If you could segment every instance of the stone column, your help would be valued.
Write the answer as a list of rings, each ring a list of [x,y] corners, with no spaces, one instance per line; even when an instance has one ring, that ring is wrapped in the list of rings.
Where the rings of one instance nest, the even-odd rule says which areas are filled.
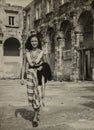
[[[74,38],[75,38],[75,42],[72,49],[72,77],[74,81],[76,81],[80,79],[80,69],[79,66],[80,68],[79,62],[80,64],[80,54],[78,50],[79,46],[80,48],[80,43],[82,42],[83,38],[83,36],[81,32],[76,32]]]
[[[63,66],[62,68],[63,58],[63,51],[64,43],[63,34],[60,30],[60,21],[59,23],[57,17],[55,20],[55,24],[54,22],[55,26],[55,65],[54,76],[56,80],[62,80],[62,70]]]
[[[25,45],[27,39],[27,35],[26,32],[23,31],[22,36],[22,42],[20,50],[20,57],[22,58],[21,71],[21,83],[23,86],[24,82],[24,75],[26,71],[26,58]]]
[[[58,39],[57,43],[58,41],[57,53],[58,51],[57,55],[58,53],[57,60],[57,78],[58,80],[62,80],[62,76],[63,62],[63,52],[64,44],[64,40],[65,39],[62,38]]]
[[[92,66],[92,79],[94,82],[94,66]]]
[[[55,74],[56,80],[60,80],[61,82],[62,78],[62,74],[63,64],[63,51],[65,43],[62,32],[58,31],[56,37],[55,51],[55,72],[54,70]]]
[[[4,45],[0,44],[0,78],[3,78],[3,46]]]

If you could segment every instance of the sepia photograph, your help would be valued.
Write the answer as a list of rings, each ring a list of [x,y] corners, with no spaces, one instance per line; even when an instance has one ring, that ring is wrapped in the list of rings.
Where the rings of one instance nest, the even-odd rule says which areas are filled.
[[[94,0],[0,0],[0,130],[94,130]]]

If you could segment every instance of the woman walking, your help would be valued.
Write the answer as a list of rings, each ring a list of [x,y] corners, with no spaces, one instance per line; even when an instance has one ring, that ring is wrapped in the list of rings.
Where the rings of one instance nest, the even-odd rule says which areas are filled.
[[[42,50],[40,49],[39,42],[37,36],[38,35],[33,35],[29,37],[28,42],[29,48],[25,48],[28,49],[30,49],[26,52],[26,56],[29,66],[29,68],[27,72],[27,87],[28,101],[32,106],[34,110],[34,114],[33,121],[32,120],[33,127],[37,127],[38,126],[39,114],[40,109],[41,105],[44,105],[43,99],[44,99],[45,92],[44,88],[45,90],[45,83],[47,82],[47,78],[49,81],[51,78],[51,73],[50,68],[48,64],[44,62],[44,54]],[[48,69],[48,73],[47,71]]]

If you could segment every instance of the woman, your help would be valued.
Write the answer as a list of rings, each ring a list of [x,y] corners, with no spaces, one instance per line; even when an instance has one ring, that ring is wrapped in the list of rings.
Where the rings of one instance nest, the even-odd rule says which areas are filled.
[[[51,78],[51,73],[49,65],[46,63],[44,63],[44,54],[42,50],[40,48],[37,36],[36,35],[32,35],[28,40],[28,43],[31,43],[27,45],[29,45],[29,49],[27,46],[28,51],[26,52],[26,56],[29,66],[29,68],[27,74],[27,88],[28,100],[30,104],[31,104],[34,110],[33,127],[37,127],[38,125],[38,118],[41,105],[44,105],[43,101],[45,90],[44,92],[45,86],[46,81],[47,83],[47,79],[50,80]],[[48,70],[48,72],[45,71]]]

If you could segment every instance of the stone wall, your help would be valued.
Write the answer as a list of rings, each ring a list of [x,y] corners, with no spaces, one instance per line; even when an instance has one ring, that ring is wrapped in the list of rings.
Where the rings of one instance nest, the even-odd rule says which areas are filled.
[[[0,62],[1,63],[0,66],[0,78],[20,78],[21,74],[22,64],[22,38],[23,22],[23,8],[19,6],[16,6],[12,5],[14,6],[7,4],[3,5],[0,5],[0,15],[1,19],[0,26],[1,31],[0,34]],[[10,39],[14,38],[18,41],[20,45],[19,49],[20,55],[18,56],[10,56],[4,55],[5,45],[6,40]],[[14,25],[9,25],[9,16],[13,16],[15,18],[14,23]],[[14,43],[9,43],[12,44]]]
[[[53,29],[54,35],[54,43],[55,47],[54,56],[55,57],[54,61],[54,69],[53,69],[54,79],[59,80],[66,80],[64,79],[71,80],[80,80],[81,75],[82,75],[80,62],[82,61],[80,54],[82,49],[83,53],[87,48],[90,52],[90,56],[91,60],[90,63],[92,79],[94,79],[94,68],[92,64],[93,64],[93,53],[94,52],[90,51],[94,49],[93,40],[94,42],[94,35],[93,31],[94,29],[93,25],[92,20],[94,17],[94,5],[93,7],[94,2],[93,0],[89,0],[85,2],[81,0],[76,1],[72,0],[67,0],[62,4],[61,5],[61,0],[52,0],[50,12],[48,14],[47,11],[47,0],[35,0],[34,3],[35,1],[34,7],[39,4],[41,3],[41,15],[40,19],[34,20],[34,26],[36,30],[42,34],[42,42],[47,43],[48,45],[46,48],[47,52],[46,50],[47,53],[49,52],[49,47],[53,43],[49,42],[50,37],[48,35],[49,30]],[[66,50],[66,36],[68,39],[68,35],[70,32],[71,40],[71,46],[68,48],[71,48],[67,51],[71,51],[71,53],[67,53]],[[85,38],[87,38],[86,33],[88,33],[89,30],[91,35],[88,35],[88,39]],[[51,57],[47,55],[50,62],[51,58]],[[91,18],[89,22],[88,19],[89,21],[88,17],[91,16],[90,18]],[[93,26],[88,28],[87,27],[91,25]],[[84,63],[83,66],[85,64],[85,68],[87,63]],[[86,53],[84,53],[84,58],[86,55]],[[86,73],[85,71],[83,75],[87,76],[84,74]],[[63,28],[59,28],[62,26],[63,26]],[[64,60],[64,55],[66,55]],[[68,24],[71,27],[69,28]],[[53,68],[53,67],[52,65],[51,68]],[[49,53],[52,54],[52,52]],[[84,78],[83,78],[84,80],[86,79]],[[86,62],[85,60],[83,61]],[[85,30],[84,28],[85,26]]]

